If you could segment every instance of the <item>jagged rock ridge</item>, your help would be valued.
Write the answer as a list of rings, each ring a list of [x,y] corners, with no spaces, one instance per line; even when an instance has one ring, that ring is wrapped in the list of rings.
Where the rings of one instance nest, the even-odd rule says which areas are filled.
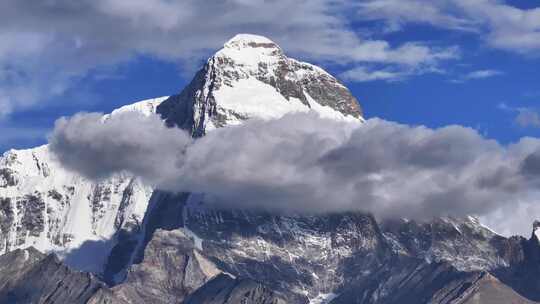
[[[25,249],[17,249],[0,257],[0,303],[66,303],[81,304],[86,303],[100,290],[107,287],[93,275],[88,273],[75,271],[62,264],[54,254],[46,256],[32,247]]]

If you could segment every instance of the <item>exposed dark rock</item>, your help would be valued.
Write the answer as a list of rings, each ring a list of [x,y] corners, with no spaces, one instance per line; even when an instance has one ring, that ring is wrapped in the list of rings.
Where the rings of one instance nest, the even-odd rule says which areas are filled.
[[[96,296],[107,298],[115,304],[113,300],[124,301],[128,303],[181,303],[185,297],[196,290],[214,276],[220,273],[219,269],[196,249],[193,241],[181,230],[170,231],[156,230],[144,253],[144,259],[138,264],[133,265],[128,271],[127,278],[123,283],[112,288],[112,292],[107,294],[102,293]]]
[[[460,270],[467,271],[494,269],[508,265],[512,257],[508,254],[503,254],[506,238],[500,236],[480,224],[477,219],[470,217],[461,219],[445,217],[422,222],[400,220],[386,221],[381,223],[385,236],[394,247],[394,251],[407,256],[416,257],[433,261],[447,261]]]
[[[62,202],[63,198],[63,195],[55,189],[53,189],[48,191],[48,196],[55,200],[59,202]]]
[[[74,303],[85,303],[100,289],[104,287],[92,274],[75,271],[64,265],[59,261],[55,255],[51,255],[45,256],[33,248],[29,248],[24,250],[18,249],[0,257],[0,303],[48,303],[53,304]]]
[[[522,237],[512,237],[507,240],[504,247],[505,253],[511,257],[511,264],[507,267],[502,267],[493,271],[494,275],[505,284],[511,287],[516,291],[529,299],[540,302],[540,270],[540,243],[535,233],[536,225],[533,225],[533,232],[531,238],[528,240]]]
[[[204,131],[202,127],[204,122],[204,115],[198,119],[194,116],[195,106],[202,107],[201,112],[207,111],[206,107],[214,105],[215,103],[211,94],[204,96],[200,94],[200,88],[207,86],[212,87],[212,84],[207,84],[208,81],[212,81],[212,78],[209,79],[205,78],[209,68],[207,64],[204,68],[199,71],[188,85],[182,90],[180,94],[172,96],[160,104],[157,109],[157,113],[161,114],[161,115],[169,126],[175,126],[190,131],[194,137],[198,137],[204,135]]]
[[[358,283],[348,287],[336,298],[332,300],[331,304],[360,304],[383,303],[387,304],[394,303],[451,303],[457,298],[480,277],[482,273],[461,273],[447,263],[434,263],[430,264],[423,261],[407,258],[400,258],[389,262]]]
[[[117,229],[121,229],[123,227],[128,230],[131,231],[140,229],[140,224],[136,227],[124,227],[125,219],[126,221],[124,210],[126,209],[133,203],[134,187],[136,180],[135,178],[132,178],[127,187],[123,190],[122,194],[122,198],[120,202],[119,209],[120,212],[117,213],[117,217],[115,218],[115,222],[114,224]],[[130,224],[136,225],[141,223],[134,222]],[[119,189],[115,189],[116,192]]]
[[[16,186],[17,184],[17,179],[14,172],[11,169],[7,168],[0,168],[0,189],[1,187],[5,188],[7,187]]]
[[[251,279],[258,282],[263,282],[272,289],[282,294],[291,303],[307,303],[307,292],[311,298],[321,292],[329,292],[337,289],[346,282],[351,282],[367,274],[370,270],[381,266],[384,260],[392,254],[374,218],[365,214],[355,213],[335,214],[323,216],[280,216],[239,211],[212,211],[187,208],[185,225],[204,240],[204,251],[219,267],[236,276]]]
[[[8,232],[12,229],[14,221],[14,207],[11,198],[0,198],[0,252],[4,252],[6,250],[11,246],[9,237],[8,236]]]
[[[152,238],[154,233],[157,229],[170,230],[176,229],[182,226],[183,204],[188,194],[174,194],[158,191],[154,191],[150,200],[149,207],[141,224],[145,228],[130,230],[121,229],[117,236],[118,241],[112,250],[105,267],[105,280],[109,283],[114,283],[118,278],[122,276],[121,272],[127,268],[132,262],[136,264],[140,263],[144,256],[144,251],[148,243]]]
[[[97,223],[106,213],[105,207],[111,199],[112,190],[110,184],[99,183],[95,185],[94,184],[91,195],[88,198],[90,206],[92,213],[92,226],[95,231]]]
[[[466,291],[461,298],[462,300],[455,304],[529,304],[538,303],[521,296],[508,286],[502,283],[496,278],[490,274],[486,274]]]
[[[18,238],[22,240],[23,237],[28,233],[32,236],[39,236],[42,231],[43,233],[45,226],[45,204],[39,192],[35,194],[29,194],[24,196],[16,201],[16,207],[19,213],[22,214],[20,225],[17,232]]]
[[[221,274],[216,277],[204,285],[186,299],[185,304],[234,304],[238,303],[247,304],[283,304],[287,302],[279,298],[274,292],[263,285],[247,279],[236,279],[227,274]]]
[[[373,303],[388,304],[410,304],[427,303],[450,304],[479,304],[536,303],[520,295],[485,271],[477,272],[460,272],[447,263],[435,263],[429,264],[422,261],[403,260],[388,265],[381,269],[362,284],[350,288],[331,301],[330,304],[369,304]]]

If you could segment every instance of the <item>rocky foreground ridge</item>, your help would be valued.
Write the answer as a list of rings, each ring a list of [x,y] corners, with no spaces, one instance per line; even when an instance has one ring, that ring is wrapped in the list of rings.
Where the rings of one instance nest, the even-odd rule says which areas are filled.
[[[535,224],[530,238],[499,236],[473,218],[440,218],[423,222],[400,220],[379,221],[369,214],[350,212],[314,216],[296,215],[288,216],[241,210],[215,210],[205,206],[204,195],[189,193],[172,194],[153,189],[129,174],[118,174],[100,182],[91,181],[66,170],[54,158],[46,145],[35,149],[7,151],[0,159],[0,260],[0,303],[243,303],[247,304],[278,303],[367,303],[454,303],[533,303],[540,300],[540,244],[535,232],[540,225]],[[188,86],[177,95],[140,102],[114,111],[138,111],[147,115],[158,113],[168,125],[185,129],[195,137],[203,136],[214,129],[239,124],[250,118],[274,119],[295,111],[315,111],[322,116],[362,123],[362,112],[358,102],[342,83],[319,67],[287,57],[278,45],[267,38],[253,35],[237,35],[207,61]]]

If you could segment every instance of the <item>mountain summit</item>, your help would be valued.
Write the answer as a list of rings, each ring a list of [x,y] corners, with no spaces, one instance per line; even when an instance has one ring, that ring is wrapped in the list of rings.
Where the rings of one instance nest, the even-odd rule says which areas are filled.
[[[362,120],[362,113],[359,103],[346,87],[335,78],[319,67],[287,57],[279,46],[269,39],[261,36],[246,34],[238,34],[226,43],[223,48],[210,57],[202,69],[198,71],[191,83],[178,95],[172,97],[165,101],[158,107],[158,111],[170,125],[175,125],[191,131],[195,136],[200,136],[213,129],[225,126],[238,124],[247,119],[254,118],[268,119],[277,118],[292,112],[304,112],[312,110],[324,117],[353,120]]]

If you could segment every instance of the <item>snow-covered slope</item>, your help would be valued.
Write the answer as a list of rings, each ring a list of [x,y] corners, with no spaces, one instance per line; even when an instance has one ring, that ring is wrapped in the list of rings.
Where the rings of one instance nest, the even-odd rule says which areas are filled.
[[[196,136],[200,136],[213,129],[229,125],[236,125],[249,118],[269,119],[278,118],[288,113],[314,111],[325,117],[356,121],[362,121],[362,112],[356,99],[345,86],[324,70],[311,64],[288,58],[277,44],[265,37],[240,33],[227,42],[222,49],[215,53],[197,74],[189,85],[179,94],[165,101],[158,107],[158,111],[172,125],[176,125],[189,130]]]
[[[98,182],[93,182],[63,168],[53,156],[47,145],[31,149],[6,151],[0,158],[0,252],[4,253],[15,249],[33,246],[43,252],[54,251],[69,258],[71,249],[90,244],[92,240],[100,245],[94,248],[97,259],[89,260],[70,258],[80,268],[93,270],[100,267],[100,253],[106,256],[109,247],[114,245],[114,235],[120,229],[138,229],[145,213],[152,189],[131,176],[126,174],[119,174]],[[162,97],[138,102],[113,111],[112,115],[126,111],[137,111],[147,115],[154,113],[157,105],[168,97]]]
[[[156,113],[158,106],[165,100],[169,98],[169,96],[160,97],[144,100],[123,106],[119,108],[112,111],[111,114],[106,114],[105,117],[108,117],[109,115],[113,115],[125,112],[138,112],[146,116]]]

